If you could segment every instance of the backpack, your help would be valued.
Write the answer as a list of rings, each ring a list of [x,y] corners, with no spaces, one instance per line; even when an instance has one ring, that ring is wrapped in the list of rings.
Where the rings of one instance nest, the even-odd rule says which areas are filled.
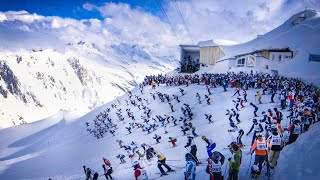
[[[103,160],[106,166],[111,166],[111,163],[108,159],[104,158],[103,159]]]

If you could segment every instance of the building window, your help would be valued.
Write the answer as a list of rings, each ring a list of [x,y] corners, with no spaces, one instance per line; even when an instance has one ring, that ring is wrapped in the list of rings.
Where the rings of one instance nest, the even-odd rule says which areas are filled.
[[[245,63],[245,58],[241,58],[243,59],[238,59],[237,66],[238,67],[244,67]]]

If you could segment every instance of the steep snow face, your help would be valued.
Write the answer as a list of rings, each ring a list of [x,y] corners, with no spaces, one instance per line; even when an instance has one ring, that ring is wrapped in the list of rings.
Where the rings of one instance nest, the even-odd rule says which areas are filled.
[[[136,85],[143,80],[144,75],[163,73],[173,69],[177,66],[177,60],[172,56],[160,57],[155,55],[155,51],[154,46],[149,53],[146,48],[135,45],[131,45],[123,43],[107,46],[103,49],[99,49],[93,44],[82,41],[75,44],[68,43],[62,50],[44,49],[22,50],[2,50],[0,57],[0,127],[7,127],[16,124],[21,124],[43,118],[56,113],[61,109],[82,111],[86,112],[110,101]]]
[[[248,53],[258,50],[264,49],[285,48],[289,47],[293,52],[294,58],[289,61],[275,62],[270,62],[269,69],[273,69],[278,70],[282,73],[287,76],[297,77],[301,77],[314,83],[320,84],[320,63],[314,62],[308,62],[309,57],[309,53],[316,54],[320,54],[320,13],[314,10],[306,10],[306,19],[296,26],[291,23],[299,17],[304,15],[305,11],[299,13],[295,15],[290,18],[284,23],[275,29],[249,42],[232,46],[222,46],[224,53],[225,51],[225,56],[220,59],[225,59],[236,55]],[[217,66],[217,71],[226,71],[228,67]]]
[[[274,176],[275,178],[280,180],[287,179],[297,180],[300,179],[307,179],[314,180],[319,179],[320,173],[320,168],[317,160],[319,160],[320,158],[319,150],[320,146],[320,138],[318,138],[320,129],[320,124],[316,124],[311,127],[307,133],[301,134],[295,143],[288,146],[283,149],[279,158],[279,164]]]

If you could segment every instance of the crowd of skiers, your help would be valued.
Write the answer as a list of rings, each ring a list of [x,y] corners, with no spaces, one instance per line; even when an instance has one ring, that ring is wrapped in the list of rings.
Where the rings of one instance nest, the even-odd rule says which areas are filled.
[[[228,159],[228,167],[223,174],[222,166],[225,162],[225,156],[221,152],[215,151],[216,145],[212,140],[203,135],[202,138],[207,144],[206,148],[208,155],[206,172],[210,175],[210,179],[222,179],[228,171],[229,180],[237,179],[241,164],[243,154],[242,149],[245,145],[241,139],[243,135],[249,136],[252,132],[252,140],[250,146],[249,154],[255,154],[253,165],[250,164],[251,170],[251,177],[255,178],[260,175],[262,170],[265,166],[271,169],[275,168],[282,149],[285,146],[295,142],[300,134],[307,131],[312,124],[319,121],[320,115],[320,108],[319,101],[320,93],[319,89],[298,79],[282,77],[282,76],[251,72],[249,73],[204,74],[168,76],[167,75],[149,76],[145,77],[144,81],[139,87],[141,95],[143,94],[144,86],[152,85],[151,100],[161,103],[168,103],[171,112],[176,112],[173,102],[181,104],[181,112],[182,116],[178,118],[168,114],[163,115],[156,115],[148,106],[151,99],[144,99],[138,95],[133,96],[131,92],[128,92],[128,99],[125,100],[127,106],[132,106],[126,109],[126,115],[123,115],[122,109],[117,109],[117,115],[119,122],[123,121],[129,122],[126,128],[129,134],[135,131],[143,131],[149,134],[158,129],[163,127],[163,134],[168,133],[167,124],[180,125],[182,135],[187,135],[188,130],[192,134],[184,147],[190,151],[185,155],[186,165],[186,169],[184,173],[186,180],[194,180],[196,176],[196,166],[201,163],[197,156],[197,146],[194,140],[197,136],[196,129],[192,123],[193,115],[192,108],[187,104],[181,103],[182,98],[186,93],[182,87],[183,85],[188,86],[191,84],[205,84],[208,95],[204,97],[207,101],[207,105],[210,105],[210,97],[211,93],[210,88],[223,87],[225,92],[229,88],[235,88],[235,92],[232,97],[237,96],[237,99],[232,101],[235,107],[226,112],[230,126],[229,133],[237,132],[238,136],[234,140],[228,147],[233,156]],[[149,164],[149,160],[155,157],[158,159],[158,169],[162,175],[168,175],[168,173],[174,171],[166,162],[166,157],[150,144],[131,142],[126,144],[121,140],[116,140],[125,153],[116,156],[120,161],[120,163],[126,163],[125,158],[129,158],[134,170],[134,175],[135,179],[148,179],[148,173],[142,168]],[[110,132],[113,136],[117,126],[109,116],[110,108],[108,108],[96,116],[92,122],[87,122],[88,131],[96,137],[100,138],[104,137],[106,132]],[[250,102],[253,111],[252,126],[246,134],[239,124],[247,119],[240,119],[240,113],[247,102],[247,90],[252,89],[256,91],[255,98],[255,102]],[[165,84],[168,86],[179,86],[180,94],[169,95],[155,90],[161,84]],[[266,103],[274,103],[275,94],[279,94],[280,106],[278,107],[259,111],[259,104]],[[136,118],[130,108],[137,108],[146,115],[139,117],[143,122],[137,122]],[[213,122],[212,115],[216,112],[212,112],[204,115],[209,124]],[[152,136],[156,144],[161,143],[161,136],[159,133]],[[169,137],[168,142],[172,143],[172,147],[176,147],[177,137]],[[84,167],[85,174],[90,178],[94,171]],[[196,92],[195,96],[200,105],[202,101],[200,94]],[[269,102],[262,96],[267,94],[271,96]],[[289,118],[289,125],[281,122],[285,118]],[[105,176],[110,169],[105,169],[108,165],[104,164]],[[116,109],[116,104],[113,104],[111,108]],[[283,113],[290,114],[284,118]],[[107,179],[112,177],[106,176]],[[257,115],[261,112],[261,116]],[[275,105],[270,104],[270,107]],[[162,168],[165,167],[167,171]]]

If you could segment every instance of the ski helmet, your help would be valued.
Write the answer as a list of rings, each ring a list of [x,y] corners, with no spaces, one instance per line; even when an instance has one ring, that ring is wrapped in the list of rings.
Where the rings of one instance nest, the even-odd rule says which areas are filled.
[[[190,153],[186,153],[185,156],[186,161],[187,160],[192,159],[192,155]]]
[[[274,124],[271,126],[271,131],[273,132],[277,132],[278,130],[277,126]]]
[[[220,158],[220,154],[219,153],[215,151],[212,155],[213,160],[219,160]]]
[[[134,161],[132,167],[135,167],[140,164],[139,163],[138,161]]]
[[[202,139],[205,140],[206,140],[206,136],[202,136]]]

